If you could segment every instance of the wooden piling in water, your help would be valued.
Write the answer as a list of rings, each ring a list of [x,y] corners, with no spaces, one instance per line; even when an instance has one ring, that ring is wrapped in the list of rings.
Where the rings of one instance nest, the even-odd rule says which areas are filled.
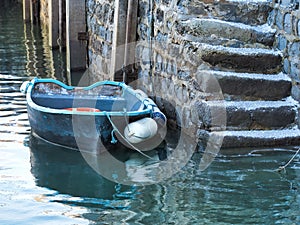
[[[23,18],[24,22],[31,22],[32,20],[32,0],[23,0]]]
[[[122,81],[126,82],[132,81],[132,73],[134,65],[133,65],[135,57],[135,46],[134,42],[136,41],[137,14],[138,2],[133,0],[116,0],[115,4],[114,25],[113,46],[112,51],[111,74],[112,79],[118,81]],[[124,22],[127,24],[124,27]]]
[[[49,46],[52,48],[57,48],[59,47],[58,43],[59,35],[59,1],[57,0],[48,0],[48,7],[49,23],[49,27],[48,25],[49,31],[48,29],[49,35]]]
[[[127,21],[127,12],[128,4],[127,0],[116,0],[115,2],[114,23],[114,29],[112,47],[112,56],[111,63],[110,76],[113,80],[118,81],[123,81],[123,75],[122,70],[121,70],[124,63],[124,50],[126,38],[126,26],[124,26],[124,22]]]
[[[64,50],[66,46],[66,4],[65,0],[59,0],[59,39],[58,44],[60,48],[60,50]]]
[[[127,18],[126,25],[126,36],[125,41],[124,62],[124,66],[126,70],[123,74],[123,82],[127,83],[134,80],[133,73],[134,75],[134,68],[136,45],[136,39],[137,19],[137,14],[138,2],[135,0],[128,0]]]
[[[39,23],[39,1],[37,0],[22,0],[23,6],[23,19],[25,23],[33,23],[35,24]]]

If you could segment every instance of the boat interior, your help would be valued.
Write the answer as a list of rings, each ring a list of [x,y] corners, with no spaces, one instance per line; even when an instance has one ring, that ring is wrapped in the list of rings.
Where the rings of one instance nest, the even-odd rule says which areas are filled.
[[[142,102],[135,96],[129,93],[124,92],[119,89],[121,88],[109,85],[105,85],[101,86],[101,89],[97,87],[90,90],[85,90],[82,88],[75,88],[71,90],[68,90],[56,84],[50,83],[37,83],[33,89],[31,95],[32,101],[36,104],[43,107],[58,109],[86,108],[93,108],[100,111],[109,111],[107,112],[116,111],[137,111],[141,109]]]

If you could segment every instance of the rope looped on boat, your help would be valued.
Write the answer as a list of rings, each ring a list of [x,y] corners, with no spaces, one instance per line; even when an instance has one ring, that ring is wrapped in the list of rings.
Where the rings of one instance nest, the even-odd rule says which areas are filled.
[[[112,144],[116,144],[117,142],[117,140],[114,136],[115,129],[114,128],[111,132],[111,139],[112,137],[111,142]]]

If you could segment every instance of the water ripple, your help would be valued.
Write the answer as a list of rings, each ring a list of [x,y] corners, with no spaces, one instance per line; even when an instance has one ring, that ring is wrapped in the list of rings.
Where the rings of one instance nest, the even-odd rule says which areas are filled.
[[[24,138],[30,134],[30,128],[27,115],[26,101],[24,95],[19,92],[19,88],[23,81],[27,79],[27,78],[10,75],[5,75],[1,74],[0,77],[0,134],[1,132],[0,142],[21,142]]]

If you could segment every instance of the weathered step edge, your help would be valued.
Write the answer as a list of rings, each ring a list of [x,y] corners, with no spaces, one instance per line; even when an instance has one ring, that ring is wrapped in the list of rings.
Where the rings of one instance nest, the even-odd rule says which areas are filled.
[[[206,44],[193,42],[192,44],[195,48],[195,56],[200,58],[208,63],[216,70],[226,70],[238,72],[242,72],[261,73],[269,74],[280,73],[282,66],[282,53],[279,51],[265,49],[253,48],[236,48],[220,46],[214,46]]]
[[[206,101],[198,102],[196,107],[198,108],[199,118],[203,129],[205,129],[213,131],[225,129],[230,130],[265,130],[289,128],[293,127],[297,124],[296,118],[298,113],[297,104],[292,100],[287,100],[285,101]]]
[[[223,139],[222,148],[237,148],[254,147],[283,146],[300,145],[300,129],[284,129],[282,130],[258,131],[230,131],[212,132],[208,135],[215,135],[224,137]]]
[[[272,28],[267,24],[256,26],[247,25],[242,23],[237,23],[224,21],[217,19],[192,18],[188,20],[183,21],[179,21],[176,27],[176,31],[186,40],[194,40],[199,41],[199,37],[209,38],[210,41],[214,41],[219,42],[220,38],[231,40],[232,39],[238,40],[245,43],[260,43],[269,47],[273,45],[275,33],[276,30]]]
[[[197,74],[197,82],[200,84],[204,82],[209,82],[210,78],[211,79],[217,80],[223,93],[232,96],[238,96],[239,99],[246,99],[251,97],[251,99],[280,100],[287,97],[291,95],[291,89],[292,85],[291,80],[287,75],[282,73],[276,74],[265,74],[245,73],[241,73],[221,71],[203,70],[199,70]]]
[[[239,22],[252,25],[258,25],[267,23],[269,13],[272,11],[271,2],[267,0],[253,0],[255,1],[243,0],[245,1],[240,0],[236,1],[232,0],[225,0],[219,1],[217,5],[214,1],[210,0],[196,1],[181,1],[179,5],[177,10],[179,15],[180,15],[179,19],[184,19],[196,17],[209,17],[213,16],[222,20],[227,21]],[[182,12],[182,15],[179,14]]]

